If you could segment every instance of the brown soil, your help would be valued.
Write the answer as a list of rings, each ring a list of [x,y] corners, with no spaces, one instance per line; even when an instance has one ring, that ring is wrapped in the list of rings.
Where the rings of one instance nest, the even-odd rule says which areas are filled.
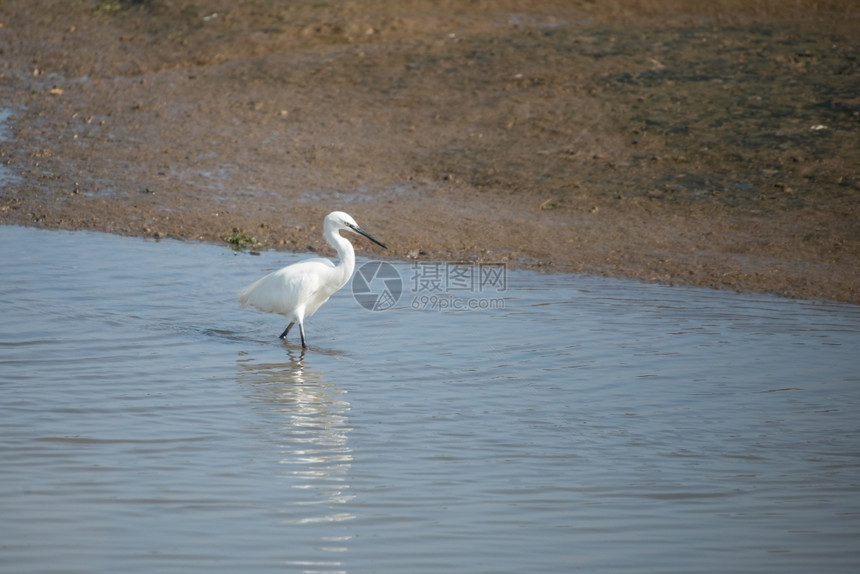
[[[0,192],[0,222],[218,242],[236,231],[256,237],[263,247],[324,250],[319,224],[327,211],[343,208],[392,248],[385,255],[401,258],[507,261],[512,265],[860,303],[860,13],[854,0],[720,0],[696,3],[680,0],[603,1],[571,0],[361,0],[328,1],[142,0],[134,1],[0,0],[0,107],[10,112],[0,150],[7,178]],[[384,255],[366,241],[361,253]]]

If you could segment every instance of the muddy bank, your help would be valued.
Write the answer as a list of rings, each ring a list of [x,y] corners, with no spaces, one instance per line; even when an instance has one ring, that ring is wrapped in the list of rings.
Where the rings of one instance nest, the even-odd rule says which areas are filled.
[[[0,197],[0,223],[103,230],[115,233],[219,242],[236,231],[254,237],[262,248],[327,251],[319,232],[321,217],[333,209],[345,209],[393,248],[382,257],[507,261],[512,265],[860,303],[860,79],[860,15],[850,2],[750,3],[730,0],[693,7],[679,1],[605,2],[446,2],[242,3],[210,1],[67,2],[6,0],[0,4],[0,87],[7,116],[0,154],[4,167]]]

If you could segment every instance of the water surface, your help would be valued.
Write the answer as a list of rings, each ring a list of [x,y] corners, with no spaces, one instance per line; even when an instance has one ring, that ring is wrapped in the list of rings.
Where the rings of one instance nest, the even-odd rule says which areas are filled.
[[[311,351],[277,341],[283,319],[238,308],[234,293],[256,277],[300,256],[281,253],[241,254],[216,246],[0,226],[0,515],[0,570],[11,572],[625,572],[847,572],[860,570],[860,307],[567,275],[507,271],[505,290],[444,292],[461,300],[501,300],[490,308],[439,311],[420,304],[413,267],[398,263],[404,290],[394,309],[372,312],[361,307],[347,288],[333,297],[306,325]]]

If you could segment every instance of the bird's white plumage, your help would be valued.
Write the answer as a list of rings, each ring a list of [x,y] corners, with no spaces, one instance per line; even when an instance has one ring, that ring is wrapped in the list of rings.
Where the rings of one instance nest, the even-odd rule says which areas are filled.
[[[336,274],[337,267],[329,259],[317,258],[299,262],[270,273],[242,290],[239,295],[239,300],[242,307],[252,306],[262,311],[285,315],[289,321],[297,321],[310,316],[338,290],[345,284],[340,282],[341,277],[328,277]]]
[[[303,347],[305,343],[303,324],[305,318],[309,317],[337,291],[348,282],[354,269],[355,261],[354,249],[349,241],[340,235],[339,230],[346,229],[358,233],[385,248],[385,246],[359,227],[353,218],[344,212],[331,212],[324,220],[324,238],[337,252],[339,259],[337,264],[325,258],[308,259],[288,266],[267,275],[240,291],[238,300],[243,307],[252,306],[262,311],[283,314],[290,323],[280,337],[284,339],[294,323],[299,323]]]

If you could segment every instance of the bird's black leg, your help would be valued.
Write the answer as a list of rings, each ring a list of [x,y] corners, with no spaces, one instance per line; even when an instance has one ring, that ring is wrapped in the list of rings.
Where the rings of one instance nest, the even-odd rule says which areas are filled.
[[[294,323],[295,322],[290,322],[286,328],[279,337],[280,339],[285,340],[289,331],[293,327]]]
[[[305,341],[305,335],[303,325],[300,321],[299,325],[302,345],[303,350],[308,348]]]

